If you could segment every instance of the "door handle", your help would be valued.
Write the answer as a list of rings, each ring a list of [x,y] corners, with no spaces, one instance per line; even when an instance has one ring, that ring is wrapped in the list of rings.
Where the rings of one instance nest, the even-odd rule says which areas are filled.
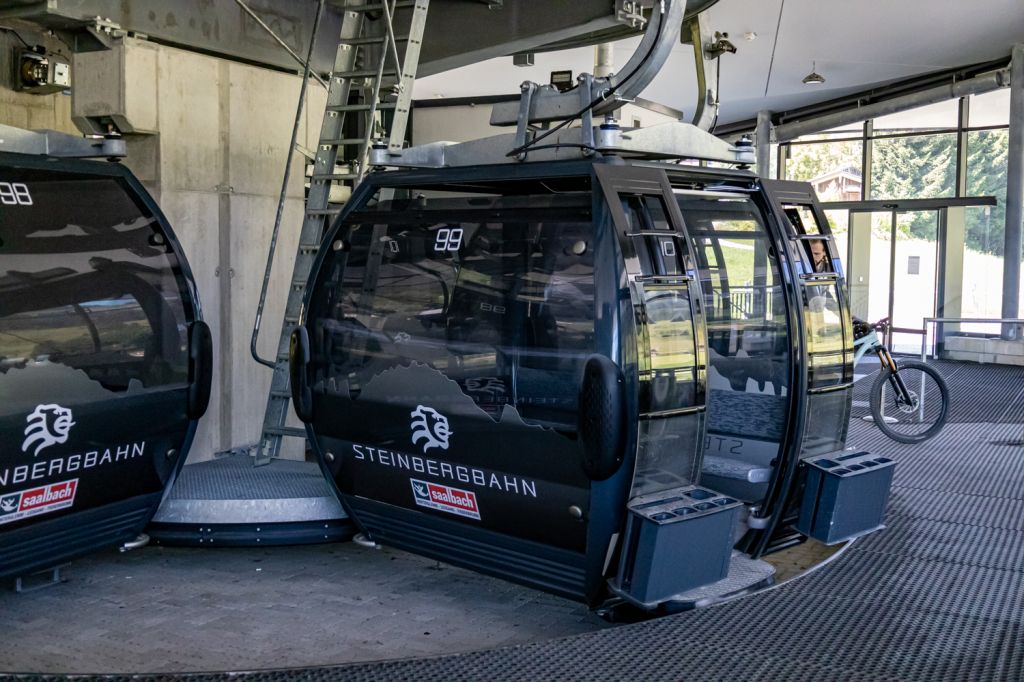
[[[618,366],[610,359],[601,355],[592,355],[587,359],[579,392],[578,409],[578,432],[582,455],[582,465],[587,476],[593,480],[604,480],[616,472],[623,461],[626,436],[626,407],[624,378]]]
[[[195,321],[189,326],[188,342],[188,377],[189,384],[187,398],[187,414],[190,419],[198,419],[205,414],[210,400],[212,380],[212,335],[209,327],[204,321]]]
[[[289,378],[294,410],[299,419],[305,423],[311,422],[313,417],[312,398],[312,393],[307,381],[307,369],[310,358],[310,348],[308,332],[304,326],[296,326],[292,332],[289,347]]]

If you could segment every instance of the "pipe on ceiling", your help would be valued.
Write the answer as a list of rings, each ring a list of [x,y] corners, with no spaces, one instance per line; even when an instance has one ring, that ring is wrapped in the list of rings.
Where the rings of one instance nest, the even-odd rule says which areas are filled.
[[[959,81],[859,107],[855,107],[838,112],[791,123],[782,124],[775,127],[775,140],[780,143],[793,140],[799,137],[862,121],[869,118],[875,118],[919,107],[975,94],[980,94],[1009,86],[1010,82],[1010,68],[1004,68],[976,76],[968,80]]]

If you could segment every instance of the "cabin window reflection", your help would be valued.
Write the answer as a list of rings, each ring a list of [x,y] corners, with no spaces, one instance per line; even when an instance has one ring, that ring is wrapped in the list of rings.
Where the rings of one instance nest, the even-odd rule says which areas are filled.
[[[314,388],[357,400],[366,383],[392,367],[427,364],[453,380],[479,407],[497,419],[505,406],[513,406],[528,422],[575,430],[577,392],[583,365],[594,346],[594,289],[593,246],[590,193],[531,196],[433,195],[413,192],[410,199],[383,201],[352,216],[348,252],[337,256],[328,285],[320,287],[314,307],[331,313],[314,321],[325,338],[326,364],[317,370]]]
[[[121,180],[25,168],[4,168],[0,181],[22,183],[31,194],[32,204],[0,206],[0,392],[13,398],[4,406],[16,411],[18,395],[29,395],[31,385],[55,381],[65,388],[64,401],[175,384],[187,382],[185,302],[177,277],[179,265],[154,217],[134,199]]]

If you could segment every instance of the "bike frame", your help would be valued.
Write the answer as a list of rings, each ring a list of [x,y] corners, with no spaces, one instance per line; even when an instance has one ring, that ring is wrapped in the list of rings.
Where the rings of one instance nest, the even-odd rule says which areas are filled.
[[[873,331],[854,341],[855,354],[853,363],[855,367],[867,352],[874,351],[878,356],[883,367],[888,367],[891,371],[889,382],[899,399],[909,404],[914,404],[913,394],[908,389],[898,371],[898,366],[891,354],[882,342],[876,330]]]

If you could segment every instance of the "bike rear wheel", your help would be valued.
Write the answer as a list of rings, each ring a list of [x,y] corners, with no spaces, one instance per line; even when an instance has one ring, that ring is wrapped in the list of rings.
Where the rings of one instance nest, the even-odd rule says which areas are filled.
[[[936,369],[922,362],[909,360],[898,363],[898,374],[909,395],[909,401],[899,388],[896,376],[884,366],[875,380],[870,395],[870,407],[874,422],[889,438],[902,443],[919,443],[935,436],[943,427],[949,414],[949,393],[947,385]]]

